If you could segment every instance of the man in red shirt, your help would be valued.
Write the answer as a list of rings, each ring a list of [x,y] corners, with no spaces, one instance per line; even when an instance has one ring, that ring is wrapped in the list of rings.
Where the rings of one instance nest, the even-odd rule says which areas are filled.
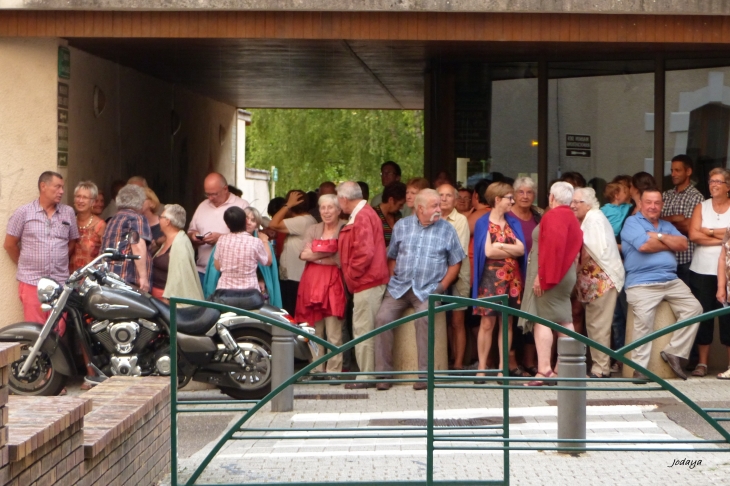
[[[338,202],[343,212],[350,215],[348,222],[341,230],[339,236],[339,250],[342,270],[347,288],[353,295],[354,304],[353,315],[353,338],[357,338],[373,330],[375,326],[375,317],[379,309],[389,277],[382,225],[381,221],[374,210],[363,197],[360,187],[356,182],[349,181],[340,184],[337,188]],[[374,341],[370,339],[355,346],[355,355],[360,372],[374,372]],[[367,383],[348,383],[345,388],[352,389],[367,388],[375,385]],[[367,379],[368,375],[360,375],[358,379]]]

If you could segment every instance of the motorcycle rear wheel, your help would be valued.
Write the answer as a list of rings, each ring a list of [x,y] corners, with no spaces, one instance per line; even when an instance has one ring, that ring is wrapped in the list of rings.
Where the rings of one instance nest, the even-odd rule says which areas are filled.
[[[26,376],[23,378],[17,377],[34,343],[30,341],[20,341],[21,349],[21,359],[11,364],[11,372],[9,378],[9,385],[11,392],[17,395],[40,396],[54,396],[59,394],[66,384],[67,378],[66,376],[56,371],[53,367],[51,359],[47,354],[41,351],[36,357],[33,365]]]
[[[254,378],[259,378],[261,382],[255,386],[243,385],[245,388],[220,387],[221,391],[230,397],[239,400],[254,400],[262,398],[268,394],[271,390],[271,358],[264,358],[259,362],[257,367],[264,371],[252,374]],[[270,355],[271,353],[271,335],[263,331],[256,329],[239,329],[230,332],[237,343],[249,343],[262,348]],[[251,379],[251,375],[247,375],[247,379]]]

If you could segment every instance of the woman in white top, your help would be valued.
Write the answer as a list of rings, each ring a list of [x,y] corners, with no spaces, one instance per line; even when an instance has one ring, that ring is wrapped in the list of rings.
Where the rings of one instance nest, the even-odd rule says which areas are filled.
[[[611,342],[611,330],[615,305],[619,293],[624,285],[625,274],[612,226],[600,208],[593,188],[576,188],[570,206],[581,223],[581,229],[583,233],[583,245],[580,255],[580,264],[575,288],[578,300],[585,306],[585,324],[588,337],[609,349]],[[610,378],[610,360],[608,355],[591,348],[592,365],[590,376],[594,378]]]
[[[725,237],[726,229],[730,224],[730,199],[728,195],[730,180],[730,171],[722,168],[714,168],[709,175],[709,187],[711,198],[696,206],[690,222],[689,239],[696,244],[691,263],[689,281],[691,291],[703,307],[703,312],[708,312],[721,307],[718,279],[719,262],[722,251],[721,245]],[[699,354],[699,361],[692,375],[701,377],[706,375],[710,344],[713,342],[714,320],[701,321],[696,337]],[[722,344],[730,346],[730,318],[726,315],[719,318]],[[725,271],[725,263],[723,258],[721,269]],[[730,347],[728,351],[730,357]]]
[[[296,304],[299,285],[304,269],[305,263],[299,257],[304,247],[304,236],[308,228],[318,222],[310,213],[305,193],[300,190],[290,190],[286,197],[286,203],[272,218],[268,227],[278,232],[287,234],[279,262],[279,273],[283,307],[292,316],[296,315]]]

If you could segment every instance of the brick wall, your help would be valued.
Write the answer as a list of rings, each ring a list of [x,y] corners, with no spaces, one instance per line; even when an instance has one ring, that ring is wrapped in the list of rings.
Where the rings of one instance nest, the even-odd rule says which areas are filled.
[[[84,434],[84,472],[78,484],[85,486],[97,484],[105,485],[153,484],[170,470],[170,378],[154,377],[141,378],[125,377],[113,377],[83,395],[94,401],[94,410],[85,417]]]
[[[170,386],[168,378],[156,377],[139,378],[113,377],[83,395],[75,397],[42,397],[8,396],[9,365],[20,358],[20,347],[14,343],[0,343],[0,486],[64,485],[125,485],[130,484],[153,485],[170,471]]]

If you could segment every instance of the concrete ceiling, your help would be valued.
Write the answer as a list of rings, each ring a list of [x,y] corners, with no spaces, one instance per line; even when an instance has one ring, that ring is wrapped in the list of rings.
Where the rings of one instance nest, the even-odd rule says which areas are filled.
[[[247,108],[347,108],[370,109],[423,109],[425,72],[430,63],[481,62],[500,63],[501,69],[493,69],[493,80],[537,75],[536,61],[540,58],[550,61],[550,77],[569,77],[652,72],[655,54],[660,51],[668,58],[667,67],[673,69],[730,65],[730,52],[713,51],[717,46],[697,44],[687,45],[616,44],[500,42],[448,42],[345,40],[188,39],[69,38],[69,45],[235,106]]]

